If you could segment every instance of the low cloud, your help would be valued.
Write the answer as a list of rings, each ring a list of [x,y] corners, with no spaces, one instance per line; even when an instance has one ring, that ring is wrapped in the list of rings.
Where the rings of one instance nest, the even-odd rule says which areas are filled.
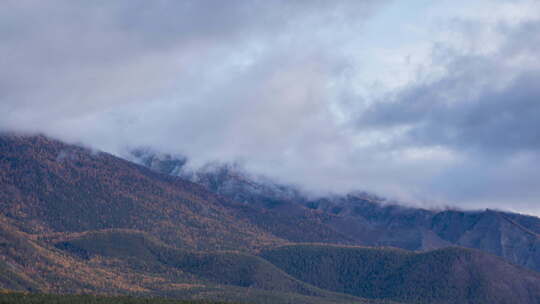
[[[539,75],[540,11],[535,1],[480,1],[477,5],[484,10],[466,10],[465,1],[443,1],[428,5],[411,3],[407,8],[395,1],[93,1],[52,1],[8,1],[0,13],[0,57],[4,71],[0,75],[0,129],[25,132],[39,132],[122,155],[128,149],[146,145],[163,152],[186,155],[194,167],[213,161],[238,163],[254,173],[297,184],[315,194],[364,190],[408,202],[430,206],[455,205],[465,208],[492,207],[540,213],[537,168],[539,145],[540,90],[536,84]],[[433,17],[418,19],[422,13]]]

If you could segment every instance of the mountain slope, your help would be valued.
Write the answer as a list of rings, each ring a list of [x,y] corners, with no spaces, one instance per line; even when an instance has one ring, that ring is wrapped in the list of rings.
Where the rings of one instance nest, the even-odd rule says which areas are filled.
[[[313,204],[315,208],[325,211],[340,210],[335,213],[352,224],[346,226],[336,220],[335,229],[343,233],[357,233],[360,237],[359,243],[364,245],[379,246],[392,246],[412,250],[426,250],[446,247],[451,245],[479,249],[499,256],[514,264],[521,265],[540,272],[540,235],[533,230],[540,225],[540,219],[536,217],[492,210],[476,211],[468,211],[452,210],[436,211],[391,205],[385,205],[360,195],[350,195],[342,197],[327,199],[323,199]],[[526,228],[527,225],[533,229]]]
[[[497,255],[503,257],[512,262],[535,270],[540,271],[540,235],[530,230],[519,224],[519,220],[528,217],[515,214],[510,214],[502,212],[487,210],[487,211],[475,213],[469,212],[450,211],[442,212],[433,217],[432,222],[432,229],[442,238],[461,246],[480,249]]]
[[[47,240],[35,240],[34,236],[19,232],[8,226],[3,225],[0,231],[5,245],[0,251],[0,257],[11,269],[8,274],[0,267],[0,288],[37,292],[60,293],[123,294],[139,296],[162,296],[187,299],[223,300],[247,303],[318,303],[322,304],[337,303],[387,303],[360,299],[352,296],[339,294],[316,288],[291,277],[261,258],[247,254],[232,252],[200,252],[180,250],[169,246],[142,232],[127,230],[109,230],[57,235],[53,237],[46,236]]]
[[[118,228],[143,230],[174,246],[196,249],[220,249],[251,250],[283,241],[238,217],[220,204],[221,198],[207,191],[202,187],[178,178],[158,174],[129,162],[104,153],[96,153],[40,136],[32,137],[2,136],[0,142],[0,213],[14,220],[20,230],[31,233],[76,232],[91,230]]]
[[[241,212],[245,209],[245,218],[256,225],[262,226],[273,234],[292,241],[300,242],[304,241],[372,246],[389,246],[412,250],[427,250],[452,246],[460,246],[478,249],[503,257],[509,262],[535,270],[540,272],[540,219],[536,217],[492,210],[478,211],[465,211],[453,210],[435,211],[389,204],[380,198],[363,193],[330,196],[312,199],[294,187],[273,182],[263,178],[251,176],[237,167],[229,165],[209,165],[196,171],[191,171],[186,168],[187,158],[159,154],[147,149],[134,152],[130,158],[158,172],[181,176],[200,184],[215,193],[229,198],[233,201],[243,202],[242,206],[235,207]],[[254,206],[265,211],[264,216],[260,211],[253,213]],[[303,229],[299,230],[294,223],[302,223]]]
[[[179,249],[168,246],[141,232],[108,230],[110,231],[91,232],[75,238],[56,243],[56,247],[72,253],[85,259],[114,259],[124,261],[127,268],[144,272],[158,274],[167,279],[188,284],[212,284],[227,285],[283,293],[288,293],[316,297],[321,299],[351,301],[361,301],[360,299],[336,294],[316,288],[291,277],[262,258],[248,254],[228,251],[203,252],[189,251]]]
[[[216,299],[252,303],[379,303],[319,289],[291,277],[264,260],[249,253],[286,242],[250,222],[233,207],[235,203],[209,192],[205,188],[179,178],[156,173],[143,167],[105,153],[99,153],[43,137],[0,136],[0,288],[56,293],[88,293],[145,295],[174,297],[188,299]]]
[[[150,149],[137,149],[127,158],[157,172],[180,177],[187,179],[204,187],[211,192],[230,199],[227,203],[227,208],[234,209],[236,213],[247,221],[264,229],[281,238],[295,242],[317,242],[351,244],[355,243],[354,237],[349,236],[337,231],[334,227],[326,224],[334,219],[333,215],[308,208],[302,205],[306,200],[299,192],[292,187],[283,186],[267,181],[258,181],[242,172],[233,166],[225,165],[210,164],[194,172],[185,168],[187,159],[182,157],[174,157],[167,155],[157,154]]]
[[[216,299],[249,303],[388,303],[395,301],[427,303],[455,303],[455,299],[476,303],[513,297],[523,303],[539,303],[535,290],[540,290],[538,274],[508,264],[494,257],[461,249],[431,251],[421,254],[404,251],[315,245],[291,245],[291,240],[348,243],[366,241],[379,242],[403,239],[401,244],[414,245],[416,240],[400,232],[430,231],[432,239],[492,244],[475,237],[491,231],[492,217],[466,217],[460,222],[450,216],[433,217],[439,213],[395,206],[384,206],[371,202],[336,208],[338,200],[290,200],[299,194],[283,195],[289,190],[279,188],[278,194],[250,192],[241,202],[212,193],[207,186],[197,185],[178,177],[168,176],[104,153],[98,153],[43,137],[0,136],[0,288],[56,293],[126,294],[140,296],[162,296],[186,299]],[[521,245],[519,236],[522,231],[534,237],[536,227],[533,219],[497,214],[497,219],[516,230],[516,238],[507,237],[508,243]],[[220,185],[218,178],[211,183]]]
[[[261,256],[300,280],[310,283],[321,288],[368,298],[386,299],[414,303],[540,303],[540,274],[506,263],[499,258],[479,251],[454,247],[421,253],[392,249],[381,249],[319,245],[292,245],[264,251]]]
[[[140,292],[145,290],[137,282],[141,277],[128,276],[120,270],[90,264],[51,248],[45,243],[39,240],[39,236],[18,231],[7,218],[0,216],[0,238],[2,246],[0,246],[0,263],[5,266],[2,270],[1,288],[25,291],[56,292],[83,292],[88,293],[99,289],[102,293],[133,292]]]

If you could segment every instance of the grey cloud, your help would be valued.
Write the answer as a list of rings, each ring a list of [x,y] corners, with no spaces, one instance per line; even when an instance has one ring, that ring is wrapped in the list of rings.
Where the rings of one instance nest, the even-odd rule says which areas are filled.
[[[262,171],[277,167],[284,168],[278,175],[294,169],[298,178],[306,159],[315,164],[334,158],[335,146],[348,146],[329,111],[327,85],[348,59],[334,53],[337,47],[360,33],[363,24],[385,1],[111,1],[95,2],[59,1],[53,3],[11,1],[1,18],[11,30],[2,34],[7,42],[0,47],[0,58],[6,58],[7,73],[0,76],[0,86],[5,87],[0,110],[8,115],[0,122],[0,128],[42,132],[71,141],[81,142],[119,154],[124,146],[151,145],[169,152],[183,151],[199,164],[217,159],[224,161],[241,161]]]
[[[301,185],[313,193],[340,192],[355,190],[375,191],[383,196],[457,204],[462,207],[486,205],[503,208],[510,201],[523,210],[540,210],[530,205],[540,194],[528,189],[525,182],[540,178],[531,168],[538,157],[538,88],[535,84],[540,68],[518,62],[538,53],[538,23],[532,22],[515,27],[500,25],[498,31],[507,41],[495,54],[474,54],[440,45],[433,48],[432,62],[448,71],[446,76],[435,81],[417,80],[369,105],[354,93],[355,75],[370,58],[352,58],[364,47],[362,39],[364,25],[391,1],[239,1],[68,1],[49,1],[7,1],[0,13],[0,62],[4,70],[0,75],[0,129],[42,133],[120,154],[127,148],[150,146],[162,152],[185,154],[195,167],[213,161],[240,163],[250,171]],[[475,25],[457,22],[462,32]]]
[[[522,56],[531,56],[535,58],[540,23],[527,23],[514,30],[501,30],[508,37],[498,53],[490,56],[445,54],[446,58],[441,59],[446,62],[447,75],[435,81],[410,86],[398,92],[388,101],[376,103],[362,114],[358,122],[361,127],[372,128],[385,128],[408,127],[407,133],[399,144],[417,146],[446,146],[457,150],[480,149],[487,153],[506,152],[519,152],[523,150],[537,151],[540,146],[540,119],[540,89],[537,84],[540,74],[540,61],[534,66],[508,67],[508,63]]]
[[[458,149],[482,149],[486,152],[508,151],[513,152],[524,150],[537,150],[540,146],[539,122],[540,112],[540,89],[537,85],[540,73],[535,71],[521,74],[502,90],[485,88],[479,96],[464,96],[456,101],[445,102],[445,95],[456,89],[460,92],[466,91],[468,85],[475,85],[467,77],[463,79],[449,79],[424,87],[414,87],[396,98],[397,102],[380,104],[372,108],[366,113],[361,125],[367,125],[374,128],[393,128],[401,126],[411,126],[402,144],[435,146],[440,145]],[[480,77],[485,74],[481,72],[477,74],[471,74],[472,77]]]
[[[451,202],[471,207],[484,206],[498,206],[529,211],[540,209],[538,181],[540,177],[537,168],[540,146],[540,91],[538,84],[540,77],[540,61],[535,57],[540,23],[529,22],[511,29],[501,24],[498,29],[506,40],[496,53],[487,55],[455,53],[451,50],[437,49],[435,58],[444,64],[446,75],[434,81],[418,81],[396,92],[388,99],[374,104],[359,114],[356,124],[357,130],[405,130],[403,134],[380,148],[398,151],[405,149],[443,149],[454,155],[455,160],[449,165],[420,183],[421,193],[431,193],[432,197],[440,196]],[[524,64],[511,64],[520,60],[529,60]]]
[[[242,52],[272,52],[274,41],[282,39],[281,44],[289,44],[288,48],[305,47],[321,39],[313,38],[312,27],[328,22],[331,28],[352,13],[358,19],[370,15],[376,1],[310,1],[113,1],[57,1],[52,2],[34,1],[8,1],[4,6],[0,18],[2,24],[0,55],[4,72],[0,77],[2,99],[1,110],[10,116],[1,123],[4,128],[18,127],[26,120],[29,129],[38,129],[50,119],[71,119],[101,112],[122,104],[148,103],[174,90],[185,90],[184,98],[191,98],[189,89],[211,80],[223,65],[235,60],[242,61]],[[345,9],[340,7],[344,3],[350,3]]]

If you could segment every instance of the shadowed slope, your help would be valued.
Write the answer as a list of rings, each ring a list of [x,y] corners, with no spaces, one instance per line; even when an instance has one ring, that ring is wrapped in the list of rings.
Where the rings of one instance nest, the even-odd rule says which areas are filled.
[[[540,272],[540,218],[518,214],[491,210],[479,211],[468,211],[450,210],[438,211],[388,204],[383,199],[364,193],[329,196],[313,199],[300,191],[295,186],[280,184],[264,178],[253,176],[237,167],[229,165],[209,165],[196,171],[191,171],[185,167],[187,159],[153,152],[147,149],[134,151],[130,158],[158,172],[181,176],[199,184],[211,191],[242,204],[232,204],[228,206],[253,224],[289,241],[372,246],[389,246],[412,250],[428,250],[455,245],[483,250],[504,258],[508,261]]]
[[[461,246],[480,249],[505,258],[509,261],[535,270],[540,271],[540,236],[537,232],[533,231],[540,223],[539,218],[490,210],[480,212],[447,211],[436,214],[432,220],[432,228],[440,237],[453,243]],[[526,225],[530,225],[532,229],[526,228]],[[523,226],[520,222],[524,222]]]
[[[89,233],[77,238],[57,243],[56,247],[70,252],[86,259],[90,259],[96,256],[126,260],[132,269],[143,269],[148,272],[166,274],[168,267],[182,271],[181,277],[194,283],[211,283],[282,292],[296,293],[311,296],[332,298],[333,297],[342,297],[314,287],[294,279],[270,263],[259,257],[243,253],[233,252],[200,252],[188,251],[170,247],[143,233],[128,231],[103,231]]]
[[[412,303],[540,303],[540,274],[506,263],[499,258],[479,251],[455,247],[419,253],[395,249],[382,249],[317,245],[294,245],[281,247],[263,252],[261,256],[293,276],[301,280],[322,288],[368,298],[389,299]]]
[[[338,294],[316,288],[291,277],[268,262],[258,257],[236,252],[197,252],[181,250],[166,245],[148,234],[129,230],[109,230],[47,236],[42,240],[23,232],[18,231],[7,223],[5,218],[0,217],[0,259],[0,289],[7,289],[53,293],[127,294],[139,296],[163,296],[187,299],[223,300],[247,303],[318,303],[322,304],[339,303],[379,303],[350,296]],[[53,248],[48,244],[56,238],[62,238]],[[59,303],[66,300],[58,298]],[[37,296],[30,299],[42,299]]]

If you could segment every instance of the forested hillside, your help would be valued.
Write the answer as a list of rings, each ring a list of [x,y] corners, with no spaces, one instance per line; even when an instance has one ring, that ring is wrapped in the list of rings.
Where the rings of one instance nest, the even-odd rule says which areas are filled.
[[[410,207],[387,201],[382,198],[362,192],[352,193],[345,195],[330,195],[315,198],[300,191],[297,187],[273,181],[266,178],[252,175],[238,167],[226,164],[205,166],[195,171],[187,168],[188,159],[154,152],[150,150],[138,149],[128,157],[158,172],[186,178],[203,186],[210,191],[243,204],[236,209],[246,214],[246,219],[256,225],[263,226],[274,234],[288,240],[362,245],[367,246],[389,246],[412,250],[428,250],[450,246],[460,246],[479,249],[503,257],[508,261],[540,272],[540,221],[538,217],[494,210],[471,211],[453,210],[430,210]],[[263,215],[259,212],[253,212],[253,206],[264,211]]]
[[[248,253],[288,242],[251,223],[235,208],[226,207],[236,204],[209,192],[205,188],[179,178],[160,174],[110,155],[67,144],[41,136],[29,137],[8,135],[0,138],[0,288],[36,292],[65,293],[129,294],[139,296],[162,296],[189,299],[204,299],[262,303],[366,303],[371,302],[349,295],[339,294],[317,288],[293,278],[259,257]]]
[[[93,230],[117,228],[143,230],[168,243],[179,247],[197,249],[222,249],[249,250],[284,242],[280,239],[239,218],[219,202],[221,198],[207,191],[202,187],[179,178],[155,173],[145,168],[105,153],[101,153],[66,144],[40,136],[33,137],[1,136],[0,141],[0,178],[2,189],[0,196],[2,203],[0,210],[1,214],[13,220],[13,224],[23,231],[34,234],[71,233]]]
[[[292,245],[264,251],[261,256],[296,278],[322,288],[367,298],[387,299],[409,303],[536,303],[540,300],[540,274],[505,263],[499,258],[474,250],[455,247],[420,253],[388,248],[374,248],[344,247],[324,245]]]
[[[73,301],[128,301],[128,298],[57,297],[38,293],[120,295],[250,303],[303,303],[308,304],[351,303],[381,304],[400,303],[510,303],[509,298],[524,304],[540,304],[540,277],[537,273],[511,265],[496,257],[482,252],[456,248],[438,250],[421,253],[398,249],[349,247],[360,239],[334,223],[347,223],[355,218],[288,201],[262,199],[253,204],[212,193],[207,187],[178,177],[162,174],[111,155],[67,144],[41,136],[25,137],[0,135],[0,289],[36,293],[31,295],[7,294],[1,298],[32,303],[43,301],[66,303]],[[537,227],[534,219],[509,216],[504,220],[534,236]],[[470,234],[471,229],[464,232],[453,226],[445,225],[442,217],[433,230],[448,238]],[[492,222],[464,218],[478,229]],[[327,242],[314,246],[308,242]]]

